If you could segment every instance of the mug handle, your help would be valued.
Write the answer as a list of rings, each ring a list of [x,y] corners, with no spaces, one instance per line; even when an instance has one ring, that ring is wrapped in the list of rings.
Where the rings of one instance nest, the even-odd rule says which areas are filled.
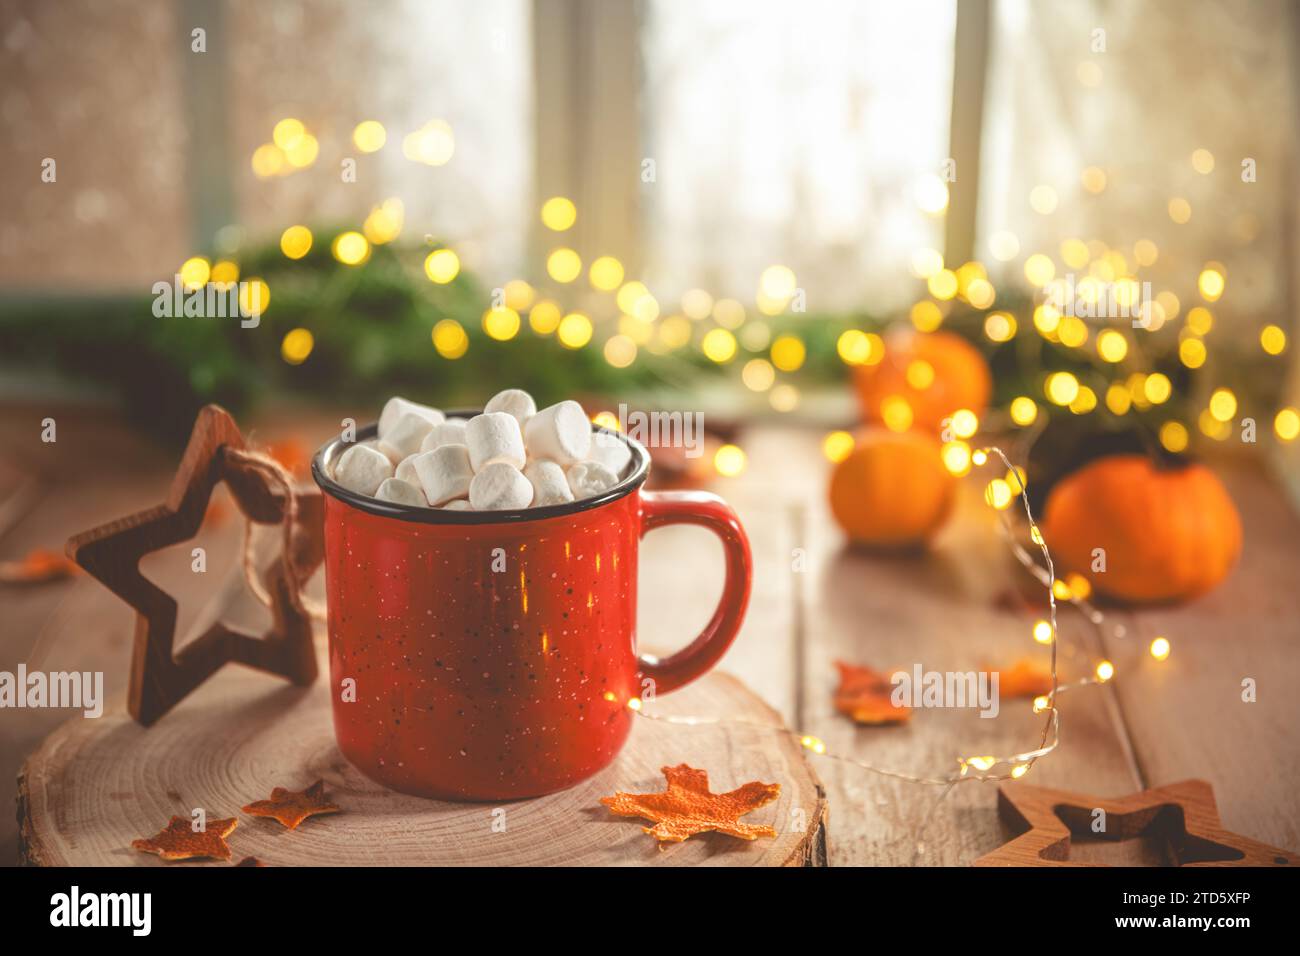
[[[648,654],[639,656],[640,677],[653,680],[655,693],[666,693],[683,686],[703,675],[721,658],[736,636],[744,618],[751,590],[752,562],[748,538],[734,511],[719,496],[699,491],[648,492],[642,492],[641,536],[658,527],[674,524],[694,524],[709,529],[722,541],[725,557],[725,576],[722,596],[711,619],[700,634],[686,647],[662,660]]]

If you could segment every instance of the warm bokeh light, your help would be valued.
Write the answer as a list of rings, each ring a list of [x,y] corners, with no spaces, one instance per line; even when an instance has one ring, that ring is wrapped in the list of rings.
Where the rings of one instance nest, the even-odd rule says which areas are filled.
[[[902,396],[890,395],[881,401],[881,417],[887,428],[896,432],[905,432],[911,427],[914,417],[913,411],[909,403]]]
[[[950,426],[953,434],[963,439],[972,437],[977,431],[979,427],[979,420],[976,414],[968,409],[959,409],[950,416]]]
[[[1102,682],[1109,681],[1114,675],[1115,669],[1112,663],[1107,660],[1103,660],[1096,667],[1095,672],[1098,679]]]
[[[915,359],[908,363],[905,374],[906,383],[912,388],[918,391],[923,391],[930,388],[935,381],[936,373],[932,364],[922,359]]]
[[[842,333],[837,340],[837,354],[848,365],[876,365],[884,358],[884,340],[876,333],[865,333],[857,329],[849,329]]]
[[[1210,397],[1208,408],[1213,418],[1220,422],[1228,422],[1232,420],[1236,412],[1238,405],[1235,394],[1230,389],[1221,387],[1215,390]]]
[[[1013,494],[1010,487],[1004,479],[993,479],[986,487],[984,495],[986,503],[998,510],[1004,510],[1009,507],[1013,499]]]
[[[309,228],[302,225],[293,225],[284,230],[280,239],[280,249],[288,259],[297,260],[303,258],[311,249],[313,237]]]
[[[701,342],[701,350],[706,357],[719,364],[728,362],[735,356],[737,349],[735,337],[728,330],[721,328],[714,328],[705,334]]]
[[[747,362],[742,370],[742,382],[749,389],[756,392],[764,392],[772,388],[776,379],[776,371],[772,364],[763,358],[754,358]]]
[[[1045,384],[1045,395],[1053,403],[1062,406],[1068,406],[1077,396],[1079,392],[1079,382],[1073,374],[1068,372],[1058,372],[1048,375]]]
[[[1226,283],[1225,276],[1219,268],[1207,267],[1200,274],[1198,278],[1198,289],[1202,297],[1208,302],[1215,302],[1222,296]]]
[[[1026,396],[1018,396],[1010,402],[1009,412],[1013,422],[1022,427],[1032,424],[1037,419],[1038,411],[1036,403],[1030,398]]]
[[[370,246],[368,240],[360,232],[352,231],[347,231],[335,237],[331,246],[332,254],[336,260],[346,265],[353,266],[359,265],[367,261],[370,255]]]
[[[942,446],[941,453],[942,462],[949,473],[957,477],[962,477],[970,472],[972,457],[969,445],[963,441],[952,441],[946,443]]]
[[[1047,645],[1051,643],[1053,633],[1051,625],[1047,620],[1039,619],[1033,626],[1032,632],[1034,640],[1039,644]]]
[[[1017,327],[1015,318],[1007,312],[994,312],[985,317],[984,331],[987,338],[991,341],[999,343],[1011,340],[1016,335]]]
[[[435,324],[432,331],[432,340],[435,348],[442,357],[453,360],[462,357],[468,349],[469,343],[468,336],[461,324],[453,319],[444,319]]]
[[[1271,355],[1279,355],[1285,350],[1287,342],[1285,331],[1277,325],[1270,324],[1265,326],[1260,332],[1260,344],[1264,351]]]
[[[1050,282],[1055,276],[1055,265],[1049,257],[1041,253],[1036,253],[1026,259],[1023,269],[1026,279],[1033,285],[1040,288]]]
[[[638,354],[638,345],[629,337],[622,334],[616,334],[606,341],[603,352],[604,357],[608,364],[616,368],[625,368],[633,364]]]
[[[364,153],[371,153],[379,150],[385,145],[387,136],[386,130],[382,124],[374,120],[366,120],[358,124],[354,129],[352,139],[357,148]]]
[[[909,313],[911,321],[918,331],[925,332],[932,332],[938,329],[943,321],[943,313],[935,302],[928,300],[923,300],[914,304]]]
[[[312,333],[304,328],[294,328],[285,335],[281,344],[281,354],[284,361],[291,365],[300,365],[308,358],[314,346],[314,338]]]
[[[681,303],[683,313],[691,319],[702,320],[709,317],[713,308],[713,297],[705,290],[696,288],[683,293]]]
[[[1300,434],[1300,410],[1293,407],[1287,407],[1279,410],[1274,419],[1274,432],[1281,441],[1288,442],[1295,440]]]
[[[188,291],[193,291],[201,288],[207,284],[211,275],[211,270],[209,260],[203,257],[191,257],[182,264],[178,272],[183,288]]]
[[[241,282],[239,289],[239,304],[241,312],[245,315],[260,315],[264,313],[269,305],[270,297],[269,285],[260,278],[251,277]]]
[[[529,312],[529,324],[533,331],[540,335],[549,335],[557,330],[562,318],[562,312],[558,305],[550,300],[543,300],[536,303]]]
[[[840,430],[831,432],[825,436],[822,445],[823,454],[830,462],[837,463],[847,458],[852,452],[855,446],[855,440],[849,432]]]
[[[1203,341],[1197,338],[1186,338],[1179,343],[1179,358],[1183,365],[1190,369],[1200,368],[1205,363],[1207,356],[1207,350]]]
[[[295,118],[285,118],[276,123],[273,130],[273,143],[282,150],[287,151],[296,146],[306,134],[305,125],[299,120]]]
[[[485,333],[491,338],[498,341],[508,341],[516,336],[521,326],[521,320],[519,314],[514,310],[505,306],[486,310],[482,317],[482,327]]]
[[[1171,650],[1170,642],[1165,637],[1156,637],[1150,644],[1149,651],[1152,657],[1158,661],[1164,661],[1169,657]]]
[[[547,261],[547,271],[551,278],[560,283],[569,283],[575,280],[582,271],[582,264],[581,259],[577,252],[567,247],[562,247],[552,251],[549,255]]]
[[[743,450],[734,444],[723,444],[714,454],[714,467],[718,474],[727,477],[733,477],[743,472],[746,466],[747,459]]]
[[[1106,362],[1117,363],[1124,359],[1128,351],[1128,343],[1123,334],[1111,329],[1101,331],[1097,338],[1096,345],[1099,356]]]
[[[543,224],[549,229],[556,231],[564,231],[572,227],[576,221],[577,211],[573,202],[565,197],[557,196],[544,201],[540,213]]]
[[[557,329],[557,336],[562,345],[571,349],[579,349],[586,345],[593,336],[593,326],[591,320],[584,314],[580,312],[574,312],[564,316]]]
[[[1146,377],[1143,383],[1143,393],[1147,401],[1153,404],[1162,404],[1168,400],[1172,393],[1172,384],[1169,378],[1162,373],[1156,372]]]
[[[792,372],[802,367],[806,356],[806,348],[802,340],[798,336],[791,334],[784,334],[779,336],[772,342],[770,352],[772,364],[781,371]]]
[[[1172,221],[1178,224],[1184,224],[1188,222],[1192,215],[1192,209],[1188,200],[1181,197],[1176,197],[1169,200],[1168,207],[1168,213]]]
[[[456,253],[452,250],[444,248],[432,251],[426,258],[424,264],[424,270],[428,278],[436,284],[447,284],[456,278],[460,270],[460,260]]]
[[[602,256],[593,260],[589,269],[589,281],[594,288],[603,291],[612,291],[618,289],[624,278],[624,267],[618,259],[612,256]]]
[[[1180,422],[1171,420],[1162,424],[1159,431],[1159,439],[1163,448],[1172,453],[1180,453],[1188,447],[1189,435],[1187,428]]]

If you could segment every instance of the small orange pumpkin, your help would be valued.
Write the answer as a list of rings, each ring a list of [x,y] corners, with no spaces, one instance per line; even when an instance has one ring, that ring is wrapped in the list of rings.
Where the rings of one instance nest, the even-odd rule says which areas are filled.
[[[955,480],[943,466],[939,442],[919,432],[894,433],[881,428],[871,428],[860,434],[850,455],[837,464],[832,474],[829,491],[830,506],[835,519],[853,541],[878,547],[899,547],[920,543],[934,534],[946,521],[954,500]]]
[[[887,401],[902,398],[911,409],[913,426],[934,434],[955,410],[966,408],[980,415],[987,407],[992,391],[992,376],[983,355],[962,337],[950,332],[919,333],[904,326],[887,332],[883,359],[876,364],[855,366],[854,380],[864,420],[871,422],[886,421],[882,409]]]
[[[1184,600],[1208,591],[1224,579],[1240,555],[1243,533],[1238,512],[1219,479],[1206,467],[1196,464],[1160,467],[1142,455],[1117,455],[1098,459],[1059,482],[1049,494],[1044,511],[1043,534],[1057,564],[1057,572],[1076,571],[1087,575],[1096,588],[1111,597],[1134,603],[1154,603]],[[1094,570],[1100,559],[1095,549],[1104,549],[1105,571]]]

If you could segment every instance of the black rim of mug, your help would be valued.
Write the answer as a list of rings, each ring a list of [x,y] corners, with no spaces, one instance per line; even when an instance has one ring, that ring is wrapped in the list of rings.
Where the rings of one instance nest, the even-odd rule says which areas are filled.
[[[311,464],[312,477],[323,492],[359,510],[375,515],[414,523],[440,525],[480,525],[543,520],[563,517],[596,508],[629,495],[646,481],[650,468],[650,457],[645,447],[620,432],[593,424],[593,432],[607,434],[626,444],[632,453],[635,464],[630,474],[613,488],[600,495],[565,504],[517,510],[485,511],[464,511],[433,507],[414,506],[382,501],[348,490],[329,477],[325,467],[344,443],[341,433],[324,444],[314,455]],[[365,442],[377,434],[378,424],[373,423],[358,430],[356,442]],[[481,413],[476,409],[458,409],[445,412],[448,418],[469,418]]]

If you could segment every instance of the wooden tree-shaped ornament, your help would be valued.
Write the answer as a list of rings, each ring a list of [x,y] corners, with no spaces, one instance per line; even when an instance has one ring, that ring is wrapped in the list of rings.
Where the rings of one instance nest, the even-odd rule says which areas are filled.
[[[998,802],[1000,816],[1018,835],[1006,844],[976,860],[974,866],[1062,866],[1095,865],[1070,860],[1071,835],[1089,833],[1099,811],[1104,812],[1105,828],[1095,834],[1111,841],[1123,841],[1153,834],[1162,837],[1178,866],[1288,866],[1297,861],[1297,855],[1222,829],[1212,786],[1204,780],[1190,780],[1111,799],[1011,782],[999,787]]]
[[[226,663],[236,662],[288,678],[299,686],[312,683],[318,673],[310,615],[304,610],[296,589],[323,561],[323,508],[319,490],[314,487],[291,494],[294,518],[289,555],[279,554],[262,575],[271,599],[272,625],[261,637],[234,629],[219,621],[178,653],[174,650],[178,606],[175,599],[141,575],[138,562],[146,554],[194,538],[202,524],[213,489],[224,480],[243,514],[256,524],[282,525],[290,502],[282,489],[273,488],[264,469],[250,465],[244,439],[231,415],[217,405],[206,405],[200,412],[165,503],[116,520],[69,539],[66,554],[138,612],[127,702],[131,716],[146,726],[153,723]]]

